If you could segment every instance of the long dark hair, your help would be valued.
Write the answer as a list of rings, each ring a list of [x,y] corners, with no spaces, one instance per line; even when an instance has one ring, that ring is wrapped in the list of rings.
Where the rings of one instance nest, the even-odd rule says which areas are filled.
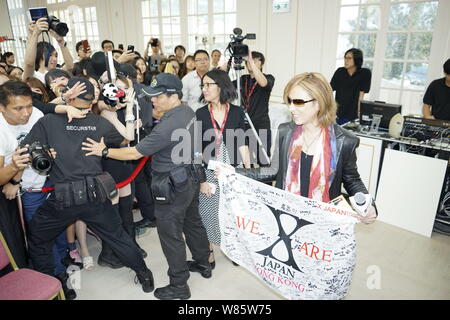
[[[213,69],[205,74],[202,78],[202,85],[203,83],[203,79],[207,76],[213,80],[217,84],[220,89],[220,96],[219,100],[221,104],[229,103],[234,100],[238,97],[237,91],[230,79],[228,75],[225,71],[218,69]],[[205,102],[203,91],[201,97],[199,98],[199,102]]]
[[[353,56],[354,63],[358,70],[362,68],[363,62],[363,53],[360,49],[354,48],[352,48],[347,51],[344,56],[351,52]]]

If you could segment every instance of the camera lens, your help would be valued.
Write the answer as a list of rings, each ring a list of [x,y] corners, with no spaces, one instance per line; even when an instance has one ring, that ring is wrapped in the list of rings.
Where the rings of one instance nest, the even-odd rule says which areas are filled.
[[[38,158],[40,159],[36,159],[35,165],[35,169],[40,172],[46,172],[50,170],[51,166],[51,161],[45,158]]]

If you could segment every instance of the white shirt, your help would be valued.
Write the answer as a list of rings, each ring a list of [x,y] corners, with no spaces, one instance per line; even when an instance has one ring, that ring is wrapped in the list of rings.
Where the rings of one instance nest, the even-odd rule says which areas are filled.
[[[42,82],[45,87],[46,84],[45,79],[45,75],[49,72],[47,71],[43,72],[45,73],[38,72],[40,71],[35,71],[34,73],[34,77],[38,79]]]
[[[205,104],[198,101],[201,95],[202,95],[202,91],[200,87],[201,83],[201,79],[195,70],[186,75],[182,80],[183,86],[183,96],[182,101],[186,103],[188,106],[192,108],[194,112],[198,109],[204,106]]]
[[[0,113],[0,130],[1,132],[0,139],[6,138],[6,144],[4,141],[0,141],[0,155],[5,156],[5,161],[4,165],[8,165],[12,160],[12,154],[20,143],[29,133],[34,125],[40,118],[44,116],[41,111],[33,107],[33,111],[27,124],[23,125],[10,125],[4,118],[2,113]],[[22,177],[22,188],[41,188],[44,184],[46,180],[46,176],[41,175],[30,167],[26,168]]]

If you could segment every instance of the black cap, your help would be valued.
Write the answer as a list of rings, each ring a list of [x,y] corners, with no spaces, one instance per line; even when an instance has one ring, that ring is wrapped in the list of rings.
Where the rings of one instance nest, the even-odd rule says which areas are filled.
[[[107,57],[103,51],[99,52],[97,52],[93,54],[89,63],[87,67],[87,72],[89,76],[91,76],[97,80],[102,76],[105,71],[107,71]],[[114,60],[114,65],[116,70],[118,70],[120,66],[118,62]]]
[[[122,64],[119,66],[118,73],[119,74],[124,75],[124,76],[132,79],[136,79],[137,77],[137,72],[135,68],[130,64]]]
[[[142,91],[147,95],[152,97],[154,96],[158,96],[162,94],[171,94],[182,93],[182,88],[183,86],[181,80],[176,76],[172,74],[164,73],[159,73],[155,78],[149,87],[142,88]]]
[[[85,93],[80,94],[77,98],[87,101],[93,101],[95,97],[95,89],[92,83],[86,78],[72,77],[74,78],[69,79],[67,86],[68,89],[71,89],[77,82],[84,83],[85,85]]]

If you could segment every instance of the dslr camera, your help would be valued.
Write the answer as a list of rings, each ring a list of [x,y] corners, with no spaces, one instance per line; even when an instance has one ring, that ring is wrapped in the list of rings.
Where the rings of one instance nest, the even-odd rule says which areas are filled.
[[[66,23],[60,21],[57,17],[53,16],[48,16],[48,19],[49,29],[55,31],[59,36],[64,37],[66,36],[69,31],[68,27]]]
[[[158,38],[153,38],[151,44],[152,47],[157,47],[158,45]]]
[[[28,151],[23,154],[30,154],[32,159],[31,164],[32,168],[37,171],[41,174],[47,174],[51,170],[53,166],[54,160],[51,154],[50,148],[46,145],[42,145],[38,140],[28,147]]]
[[[234,34],[230,35],[231,41],[228,46],[229,51],[231,52],[231,56],[237,60],[241,62],[242,62],[242,58],[243,58],[249,55],[249,49],[247,45],[243,44],[243,41],[246,39],[252,40],[256,39],[256,34],[247,34],[246,36],[242,36],[242,29],[236,27],[233,31]]]

